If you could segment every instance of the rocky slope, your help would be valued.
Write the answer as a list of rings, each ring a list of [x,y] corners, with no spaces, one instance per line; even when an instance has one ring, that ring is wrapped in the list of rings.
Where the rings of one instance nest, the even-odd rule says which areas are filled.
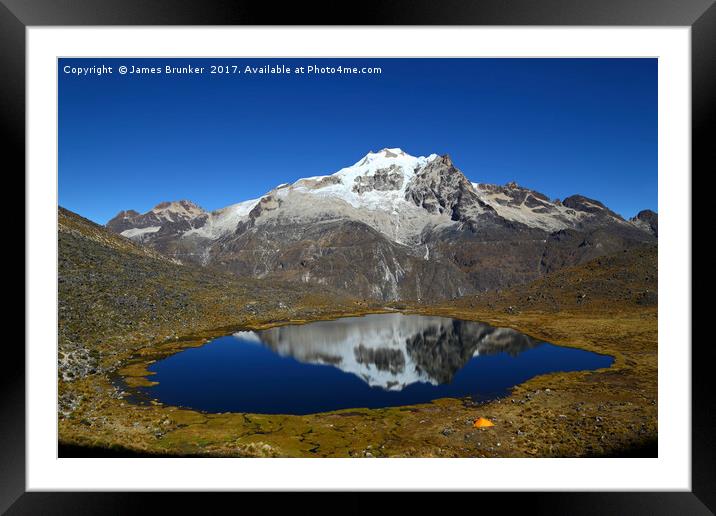
[[[510,182],[505,186],[471,183],[447,156],[412,157],[400,149],[387,149],[369,153],[356,163],[331,175],[310,177],[279,186],[258,199],[246,201],[209,213],[188,201],[162,203],[143,215],[131,210],[120,212],[106,227],[182,262],[218,267],[242,276],[291,280],[346,289],[363,298],[425,301],[451,298],[532,281],[546,273],[626,249],[656,242],[657,214],[644,212],[628,222],[599,202],[577,194],[560,201]]]
[[[541,310],[547,312],[555,312],[569,310],[606,310],[622,307],[623,309],[656,308],[658,304],[658,249],[656,245],[644,245],[593,259],[578,266],[566,267],[546,275],[529,284],[521,285],[499,292],[491,292],[470,296],[454,301],[455,306],[472,308],[482,306],[494,310],[515,314],[529,310]]]
[[[190,334],[267,317],[277,320],[306,316],[317,311],[328,311],[340,307],[349,311],[353,304],[352,300],[342,292],[325,288],[317,289],[312,286],[239,278],[227,272],[193,265],[180,265],[154,251],[106,229],[63,208],[58,208],[58,293],[59,373],[62,381],[71,381],[111,369],[124,357],[139,346],[161,342]]]

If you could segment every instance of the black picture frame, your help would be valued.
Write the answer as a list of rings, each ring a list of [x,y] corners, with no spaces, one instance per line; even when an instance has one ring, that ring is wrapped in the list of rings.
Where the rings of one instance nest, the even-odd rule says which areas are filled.
[[[333,3],[325,2],[274,4],[270,2],[183,0],[0,0],[0,99],[6,163],[12,159],[18,172],[25,162],[25,29],[32,26],[145,25],[346,25],[440,25],[691,26],[692,114],[692,168],[706,175],[716,161],[715,147],[706,134],[716,118],[714,95],[716,88],[716,7],[713,0],[592,0],[503,0],[459,1],[396,0],[380,2]],[[712,514],[716,509],[715,408],[710,369],[715,354],[709,341],[692,342],[692,386],[700,386],[692,391],[692,492],[569,493],[531,493],[503,495],[481,494],[467,503],[483,511],[496,506],[501,512],[526,505],[531,512],[603,514],[624,513],[647,514]],[[148,509],[147,497],[159,498],[167,511],[176,502],[186,510],[205,503],[182,494],[72,493],[25,493],[25,354],[19,345],[5,347],[6,360],[16,365],[3,371],[0,406],[0,511],[10,514],[79,514],[104,512],[123,513]],[[353,493],[345,507],[352,512],[370,509],[370,495]],[[304,503],[313,510],[319,510],[316,504],[306,497],[293,501],[294,510]],[[690,335],[677,345],[689,346]],[[213,503],[226,496],[211,494]],[[422,504],[422,497],[416,496],[411,503]],[[245,508],[251,500],[242,499]]]

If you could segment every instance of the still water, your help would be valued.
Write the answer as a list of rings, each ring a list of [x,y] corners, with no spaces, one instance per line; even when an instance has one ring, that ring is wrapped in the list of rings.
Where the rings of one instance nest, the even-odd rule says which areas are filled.
[[[442,317],[395,314],[377,314],[299,325],[282,326],[260,331],[247,331],[215,339],[201,347],[188,349],[154,363],[148,368],[157,374],[150,378],[159,384],[143,390],[146,394],[164,403],[209,412],[237,412],[303,414],[349,408],[397,406],[425,402],[440,398],[469,396],[478,401],[505,395],[514,386],[540,374],[557,371],[589,370],[611,366],[613,357],[542,342],[508,328],[496,328],[485,324]]]

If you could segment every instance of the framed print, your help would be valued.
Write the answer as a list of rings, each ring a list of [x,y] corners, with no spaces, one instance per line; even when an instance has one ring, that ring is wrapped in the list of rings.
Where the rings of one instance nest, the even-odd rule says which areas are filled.
[[[2,507],[11,513],[98,510],[106,503],[132,511],[138,504],[125,494],[84,495],[67,491],[527,491],[534,508],[588,513],[599,502],[622,512],[706,514],[713,510],[713,402],[709,394],[709,348],[691,340],[691,171],[714,158],[705,130],[713,114],[715,8],[708,2],[602,5],[580,2],[512,3],[378,4],[358,11],[350,27],[317,5],[272,12],[254,3],[202,5],[193,2],[61,4],[5,1],[2,12],[4,117],[11,151],[26,168],[26,350],[12,361],[25,363],[25,374],[5,377]]]

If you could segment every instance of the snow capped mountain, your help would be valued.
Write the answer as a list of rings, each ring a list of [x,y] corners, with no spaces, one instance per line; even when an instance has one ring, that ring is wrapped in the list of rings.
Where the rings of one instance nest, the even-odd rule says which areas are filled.
[[[128,238],[143,239],[149,234],[156,233],[165,225],[183,221],[193,221],[182,236],[216,239],[234,232],[240,223],[248,220],[252,211],[263,201],[265,207],[260,211],[269,219],[269,212],[282,204],[281,216],[308,219],[313,215],[323,220],[328,213],[361,220],[398,243],[413,243],[426,226],[451,220],[443,215],[445,207],[435,195],[439,182],[434,176],[418,199],[417,193],[421,181],[426,182],[428,165],[441,158],[436,154],[415,157],[398,148],[386,148],[376,152],[370,152],[355,163],[330,175],[302,178],[291,184],[279,185],[260,198],[245,201],[208,213],[190,201],[163,202],[142,216],[132,210],[120,212],[107,226],[114,230],[129,226],[119,232]],[[493,211],[505,220],[548,231],[554,231],[576,227],[602,210],[618,221],[622,220],[597,201],[578,196],[583,201],[573,208],[559,201],[552,201],[544,195],[511,182],[504,186],[468,182],[456,168],[452,175],[463,177],[465,189],[472,191],[482,204],[480,212]],[[640,222],[633,225],[641,227],[645,226]]]
[[[369,153],[352,165],[330,175],[305,178],[271,191],[266,195],[281,205],[281,210],[273,214],[285,220],[308,220],[323,221],[328,219],[347,218],[365,223],[397,243],[408,244],[416,241],[419,234],[431,218],[428,213],[406,199],[406,193],[419,172],[439,157],[434,154],[427,157],[414,157],[397,148],[391,148]],[[274,222],[269,209],[262,212],[264,219],[256,219],[257,225]]]
[[[598,201],[577,195],[559,201],[513,183],[502,186],[470,182],[447,155],[412,156],[399,148],[386,148],[367,154],[352,165],[328,175],[313,176],[277,186],[259,198],[238,203],[209,213],[188,200],[162,203],[143,215],[131,210],[121,212],[106,225],[111,230],[148,245],[180,261],[217,264],[239,274],[260,277],[277,275],[284,279],[317,282],[348,289],[355,288],[363,295],[388,299],[437,295],[448,297],[533,279],[548,270],[655,239],[656,214],[626,221]],[[425,284],[425,274],[431,277],[440,286]]]
[[[414,178],[417,171],[436,158],[436,153],[426,157],[414,157],[397,148],[391,148],[369,153],[353,165],[342,169],[330,176],[321,176],[298,180],[291,187],[294,191],[310,193],[319,196],[326,196],[344,200],[356,208],[379,210],[397,209],[405,200],[405,192],[408,184]]]

